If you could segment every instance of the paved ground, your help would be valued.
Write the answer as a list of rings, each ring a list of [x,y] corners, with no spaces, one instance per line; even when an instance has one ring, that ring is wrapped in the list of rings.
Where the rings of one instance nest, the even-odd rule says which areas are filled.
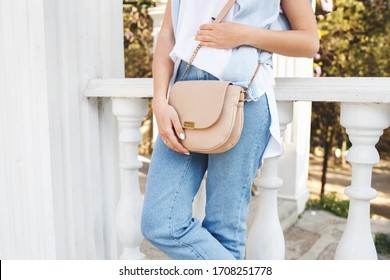
[[[284,231],[286,250],[286,260],[293,260],[297,259],[306,260],[327,260],[334,259],[334,255],[339,241],[342,235],[345,225],[346,219],[338,217],[326,211],[321,210],[319,211],[305,211],[294,225]],[[163,260],[169,258],[145,240],[141,246],[141,251],[146,255],[147,259],[158,259]],[[390,221],[372,220],[371,225],[373,233],[380,232],[390,234]],[[379,255],[378,258],[390,260],[390,256],[383,256]]]
[[[334,255],[339,241],[345,228],[346,219],[338,217],[326,211],[321,210],[319,211],[308,211],[304,212],[301,218],[291,227],[285,232],[286,246],[286,259],[295,259],[310,260],[319,259],[323,260],[330,259],[334,259]],[[372,233],[380,232],[390,234],[390,221],[371,220]],[[390,256],[378,256],[379,259],[390,259]]]
[[[322,210],[318,211],[305,211],[296,222],[291,225],[289,221],[289,206],[287,202],[278,200],[279,216],[283,226],[286,246],[286,260],[301,259],[305,260],[324,259],[333,259],[338,242],[341,237],[345,227],[346,219],[338,217],[328,212]],[[390,234],[390,191],[389,187],[390,169],[390,163],[383,161],[374,168],[373,175],[372,185],[378,192],[378,197],[372,203],[375,214],[371,220],[372,233],[380,232]],[[350,185],[350,166],[342,168],[336,167],[331,164],[328,173],[328,183],[326,187],[326,191],[336,191],[342,199],[343,195],[344,187]],[[308,186],[312,197],[317,197],[319,192],[320,186],[319,180],[321,172],[321,165],[318,158],[312,157],[310,164],[310,172]],[[145,240],[142,242],[141,249],[148,259],[167,259],[169,258]],[[249,230],[253,219],[256,208],[257,197],[253,197],[247,224]],[[146,163],[140,173],[141,179],[141,186],[144,186],[147,169]],[[390,256],[378,256],[379,259],[390,259]]]

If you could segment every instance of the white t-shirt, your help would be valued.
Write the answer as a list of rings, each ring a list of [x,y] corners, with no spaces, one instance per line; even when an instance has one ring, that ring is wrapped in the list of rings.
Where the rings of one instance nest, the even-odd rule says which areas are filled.
[[[174,47],[169,56],[175,61],[179,58],[187,62],[189,61],[198,44],[194,37],[199,30],[200,25],[210,23],[212,23],[212,17],[216,18],[226,3],[226,0],[184,0],[186,1],[181,1],[177,29],[175,36],[176,42]],[[203,46],[199,51],[192,64],[198,68],[207,72],[218,78],[220,78],[222,72],[229,60],[232,53],[232,49],[220,49],[207,47]],[[235,4],[221,22],[231,22],[233,19],[233,12],[238,9],[238,5]]]

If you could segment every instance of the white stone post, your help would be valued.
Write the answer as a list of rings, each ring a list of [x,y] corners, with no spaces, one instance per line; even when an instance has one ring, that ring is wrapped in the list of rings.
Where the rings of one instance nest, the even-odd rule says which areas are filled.
[[[246,259],[285,259],[285,245],[283,231],[278,216],[277,193],[278,189],[283,185],[283,180],[278,177],[278,157],[273,157],[264,161],[264,165],[254,181],[254,184],[258,187],[259,195],[258,207],[255,219],[248,236],[247,253]],[[286,131],[287,124],[291,123],[293,115],[293,102],[278,102],[279,119],[281,135]]]
[[[118,239],[123,246],[123,251],[119,259],[143,259],[144,255],[139,250],[139,246],[143,239],[141,232],[140,226],[142,206],[142,199],[139,186],[138,170],[142,167],[142,163],[137,159],[138,153],[138,145],[142,138],[139,128],[141,123],[147,112],[147,99],[139,98],[112,98],[113,110],[113,114],[118,118],[119,140],[120,180],[121,192],[119,201],[116,212],[116,223]]]
[[[278,198],[288,200],[296,203],[297,212],[296,217],[303,212],[309,196],[309,192],[307,187],[307,183],[309,164],[310,142],[311,114],[311,102],[300,102],[294,102],[294,116],[293,121],[290,126],[286,129],[284,139],[284,156],[278,160],[279,169],[284,171],[279,175],[285,183],[278,191]],[[301,58],[285,57],[280,55],[274,54],[274,71],[275,77],[313,77],[313,59]]]
[[[344,126],[352,144],[347,156],[347,160],[352,164],[352,175],[351,186],[346,188],[345,193],[350,199],[349,213],[345,230],[336,251],[335,259],[377,259],[377,255],[372,237],[370,223],[370,200],[376,197],[376,191],[371,186],[372,166],[379,162],[380,158],[375,146],[383,132],[390,124],[390,104],[345,103],[341,103],[341,124]]]

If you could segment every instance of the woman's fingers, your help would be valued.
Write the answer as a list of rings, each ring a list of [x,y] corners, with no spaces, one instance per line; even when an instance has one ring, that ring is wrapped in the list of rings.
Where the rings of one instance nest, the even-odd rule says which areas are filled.
[[[202,42],[214,42],[214,38],[210,36],[204,35],[196,35],[195,38],[195,40]]]
[[[202,30],[211,30],[213,29],[215,25],[213,24],[203,24],[199,26],[199,29]]]
[[[195,40],[199,41],[203,41],[207,42],[210,41],[214,41],[215,39],[215,34],[214,37],[212,31],[208,30],[200,30],[195,36]]]
[[[207,30],[203,29],[200,29],[197,33],[198,36],[204,36],[211,35],[213,31],[211,29]]]
[[[209,47],[218,48],[224,48],[229,49],[237,47],[242,44],[241,39],[243,32],[248,32],[244,29],[245,25],[231,22],[224,22],[220,23],[206,24],[200,26],[198,31],[195,37],[195,40],[199,41],[201,45]]]
[[[189,153],[189,152],[177,139],[177,137],[178,137],[183,140],[185,139],[185,134],[180,122],[179,118],[176,111],[172,108],[173,109],[170,117],[170,121],[171,121],[174,128],[175,132],[177,136],[173,135],[169,138],[171,139],[174,138],[174,142],[172,143],[175,149],[175,150],[179,151],[183,153]]]
[[[172,149],[178,152],[187,154],[190,152],[178,141],[178,137],[183,140],[185,137],[185,135],[180,123],[179,118],[176,111],[175,111],[173,107],[169,107],[167,117],[169,117],[164,120],[164,123],[160,129],[160,134],[164,141],[167,146]]]
[[[171,146],[170,148],[180,153],[188,153],[190,152],[181,145],[183,144],[180,144],[177,138],[173,133],[173,130],[172,133],[168,135],[167,139],[169,143]]]
[[[201,35],[198,33],[199,34],[195,36],[195,40],[199,42],[202,46],[214,47],[218,47],[218,45],[216,41],[215,37],[214,37],[207,35]]]
[[[170,149],[175,150],[175,151],[180,153],[184,153],[188,154],[189,152],[188,150],[183,147],[181,143],[179,143],[178,139],[174,133],[173,129],[172,128],[170,132],[166,131],[165,133],[160,133],[162,138],[164,142]]]
[[[171,120],[172,123],[177,136],[182,140],[186,139],[185,138],[185,134],[180,122],[179,118],[176,112],[172,115]]]
[[[222,46],[220,46],[214,42],[210,42],[200,41],[200,45],[203,46],[215,48],[222,48]]]

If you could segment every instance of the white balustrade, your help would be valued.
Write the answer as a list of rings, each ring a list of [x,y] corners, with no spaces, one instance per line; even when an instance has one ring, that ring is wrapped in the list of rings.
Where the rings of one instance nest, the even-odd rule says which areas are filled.
[[[376,191],[371,188],[371,168],[380,159],[374,146],[384,129],[390,125],[390,79],[386,78],[278,78],[275,92],[278,103],[280,124],[282,134],[293,117],[293,101],[329,101],[341,102],[341,123],[345,127],[353,145],[347,158],[352,165],[352,183],[345,193],[352,199],[346,229],[338,247],[336,255],[336,259],[376,259],[376,254],[371,235],[369,215],[370,200],[375,197]],[[114,114],[118,117],[120,139],[121,195],[117,212],[117,230],[119,239],[125,248],[120,258],[127,259],[138,259],[143,257],[139,250],[139,245],[142,239],[139,226],[142,202],[139,187],[137,170],[142,166],[137,160],[137,145],[141,139],[138,129],[143,117],[147,114],[145,97],[152,97],[152,79],[98,79],[90,81],[86,93],[88,97],[112,97]],[[283,183],[278,176],[277,157],[266,160],[260,174],[256,177],[254,182],[259,189],[260,195],[257,215],[248,236],[247,259],[283,259],[285,250],[283,232],[278,218],[277,199],[277,190]],[[204,202],[202,194],[194,208],[199,217],[203,217],[202,209]]]
[[[283,180],[278,177],[278,157],[273,157],[265,160],[264,165],[258,173],[254,181],[259,191],[259,196],[257,212],[248,237],[247,252],[246,259],[284,259],[285,255],[285,245],[282,227],[279,221],[277,203],[277,191],[283,184]],[[291,123],[293,116],[293,101],[278,102],[278,108],[281,137],[282,136],[288,124]]]
[[[370,201],[376,197],[376,190],[371,187],[371,178],[373,165],[379,162],[380,158],[375,146],[383,132],[390,124],[390,104],[345,103],[341,103],[341,123],[345,128],[351,142],[352,146],[348,152],[347,159],[352,165],[352,178],[351,185],[345,189],[345,193],[350,199],[349,213],[345,230],[337,248],[335,258],[338,259],[377,259],[377,255],[371,232],[370,221]]]
[[[123,251],[119,259],[143,259],[144,255],[139,250],[139,246],[143,239],[140,227],[140,222],[142,207],[142,199],[139,186],[138,170],[142,167],[142,163],[137,159],[138,153],[138,144],[142,139],[139,129],[141,123],[147,112],[147,99],[141,98],[112,98],[113,113],[117,118],[118,122],[119,138],[120,145],[119,149],[120,169],[120,180],[121,192],[119,201],[116,212],[116,225],[118,238],[123,246]]]

